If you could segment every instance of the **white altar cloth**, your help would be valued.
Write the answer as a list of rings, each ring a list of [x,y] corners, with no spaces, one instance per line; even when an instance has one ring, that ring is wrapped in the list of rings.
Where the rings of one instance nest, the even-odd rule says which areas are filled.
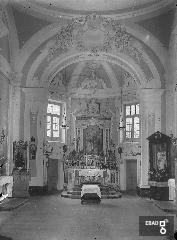
[[[87,185],[83,185],[81,191],[81,198],[84,194],[89,193],[96,193],[101,199],[101,194],[100,187],[98,185],[94,184],[85,184]]]

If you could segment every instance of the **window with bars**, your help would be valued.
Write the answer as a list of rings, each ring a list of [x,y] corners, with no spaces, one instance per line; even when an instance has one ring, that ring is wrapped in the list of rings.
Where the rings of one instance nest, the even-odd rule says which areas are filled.
[[[140,125],[139,108],[139,104],[128,104],[130,105],[125,105],[125,139],[128,140],[138,140],[140,136]]]
[[[54,103],[50,102],[48,103],[47,112],[47,136],[48,140],[55,141],[59,141],[60,139],[60,134],[61,116],[61,105],[58,103]]]

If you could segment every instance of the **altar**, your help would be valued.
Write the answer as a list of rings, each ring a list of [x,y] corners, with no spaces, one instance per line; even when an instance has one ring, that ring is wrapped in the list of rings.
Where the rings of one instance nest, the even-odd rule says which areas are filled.
[[[120,164],[119,160],[116,156],[116,152],[114,140],[115,137],[112,131],[115,123],[115,117],[112,113],[111,107],[114,105],[114,100],[100,99],[91,98],[81,102],[79,99],[75,99],[75,107],[76,111],[73,112],[72,116],[69,146],[66,154],[64,154],[63,166],[64,174],[64,190],[71,194],[74,192],[73,197],[74,198],[76,194],[80,195],[80,189],[83,184],[98,184],[101,188],[101,190],[106,189],[114,189],[119,189],[120,169]]]
[[[102,186],[107,185],[116,185],[118,184],[119,174],[118,167],[115,161],[113,166],[108,163],[110,162],[106,162],[104,158],[96,155],[85,155],[75,161],[75,165],[73,160],[69,163],[67,160],[65,163],[64,177],[65,185],[66,183],[68,189],[72,189],[72,188],[80,186],[85,183],[97,183]]]

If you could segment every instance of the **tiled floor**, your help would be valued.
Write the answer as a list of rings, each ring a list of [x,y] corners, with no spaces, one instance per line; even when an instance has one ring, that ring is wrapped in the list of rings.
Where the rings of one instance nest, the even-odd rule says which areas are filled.
[[[23,206],[9,213],[9,218],[6,217],[5,221],[1,223],[0,231],[0,235],[10,237],[14,240],[142,240],[163,240],[163,237],[142,237],[138,236],[138,226],[139,216],[148,215],[154,216],[166,215],[168,214],[155,207],[152,200],[143,199],[133,196],[124,195],[119,199],[103,199],[100,205],[81,205],[79,199],[68,199],[62,198],[58,195],[56,195],[37,197],[33,197]],[[0,212],[0,217],[2,216],[3,212]]]

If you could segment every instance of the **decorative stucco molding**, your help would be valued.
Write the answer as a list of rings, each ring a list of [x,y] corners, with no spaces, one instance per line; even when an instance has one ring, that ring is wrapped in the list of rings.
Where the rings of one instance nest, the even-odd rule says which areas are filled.
[[[125,158],[138,157],[136,156],[141,155],[141,145],[138,143],[124,143],[123,146],[123,153]]]
[[[48,95],[50,95],[52,99],[54,97],[60,97],[58,96],[64,95],[66,94],[66,90],[67,90],[65,85],[63,84],[64,78],[61,72],[58,73],[49,81],[48,86]]]
[[[3,10],[1,6],[0,7],[0,38],[4,37],[8,35],[9,31],[5,24],[3,20]]]
[[[42,51],[45,58],[49,50],[55,42],[55,39],[53,39],[61,29],[61,25],[60,25],[56,23],[45,27],[41,30],[32,36],[32,38],[26,42],[20,52],[18,63],[19,70],[22,70],[26,62],[30,57],[37,49],[40,49],[40,52]],[[129,34],[140,41],[145,43],[159,58],[162,62],[164,69],[166,69],[166,56],[167,54],[165,49],[159,41],[158,39],[153,36],[153,35],[143,28],[136,24],[130,23],[132,24],[126,24],[126,29]],[[143,42],[145,41],[144,36],[150,36],[148,42]],[[40,48],[40,45],[44,43],[44,42],[49,41],[44,45],[43,49],[41,49]],[[90,54],[91,55],[89,51],[88,54]]]
[[[108,18],[92,14],[94,15],[90,15],[74,19],[72,22],[62,27],[56,36],[54,44],[49,49],[49,53],[48,60],[50,61],[57,53],[61,54],[67,51],[72,48],[74,48],[79,51],[84,52],[89,52],[89,56],[99,56],[100,52],[104,52],[117,51],[128,55],[132,57],[139,63],[142,56],[142,52],[139,52],[140,46],[140,42],[138,47],[134,44],[135,40],[133,38],[126,30],[125,26],[121,25],[118,21]]]

